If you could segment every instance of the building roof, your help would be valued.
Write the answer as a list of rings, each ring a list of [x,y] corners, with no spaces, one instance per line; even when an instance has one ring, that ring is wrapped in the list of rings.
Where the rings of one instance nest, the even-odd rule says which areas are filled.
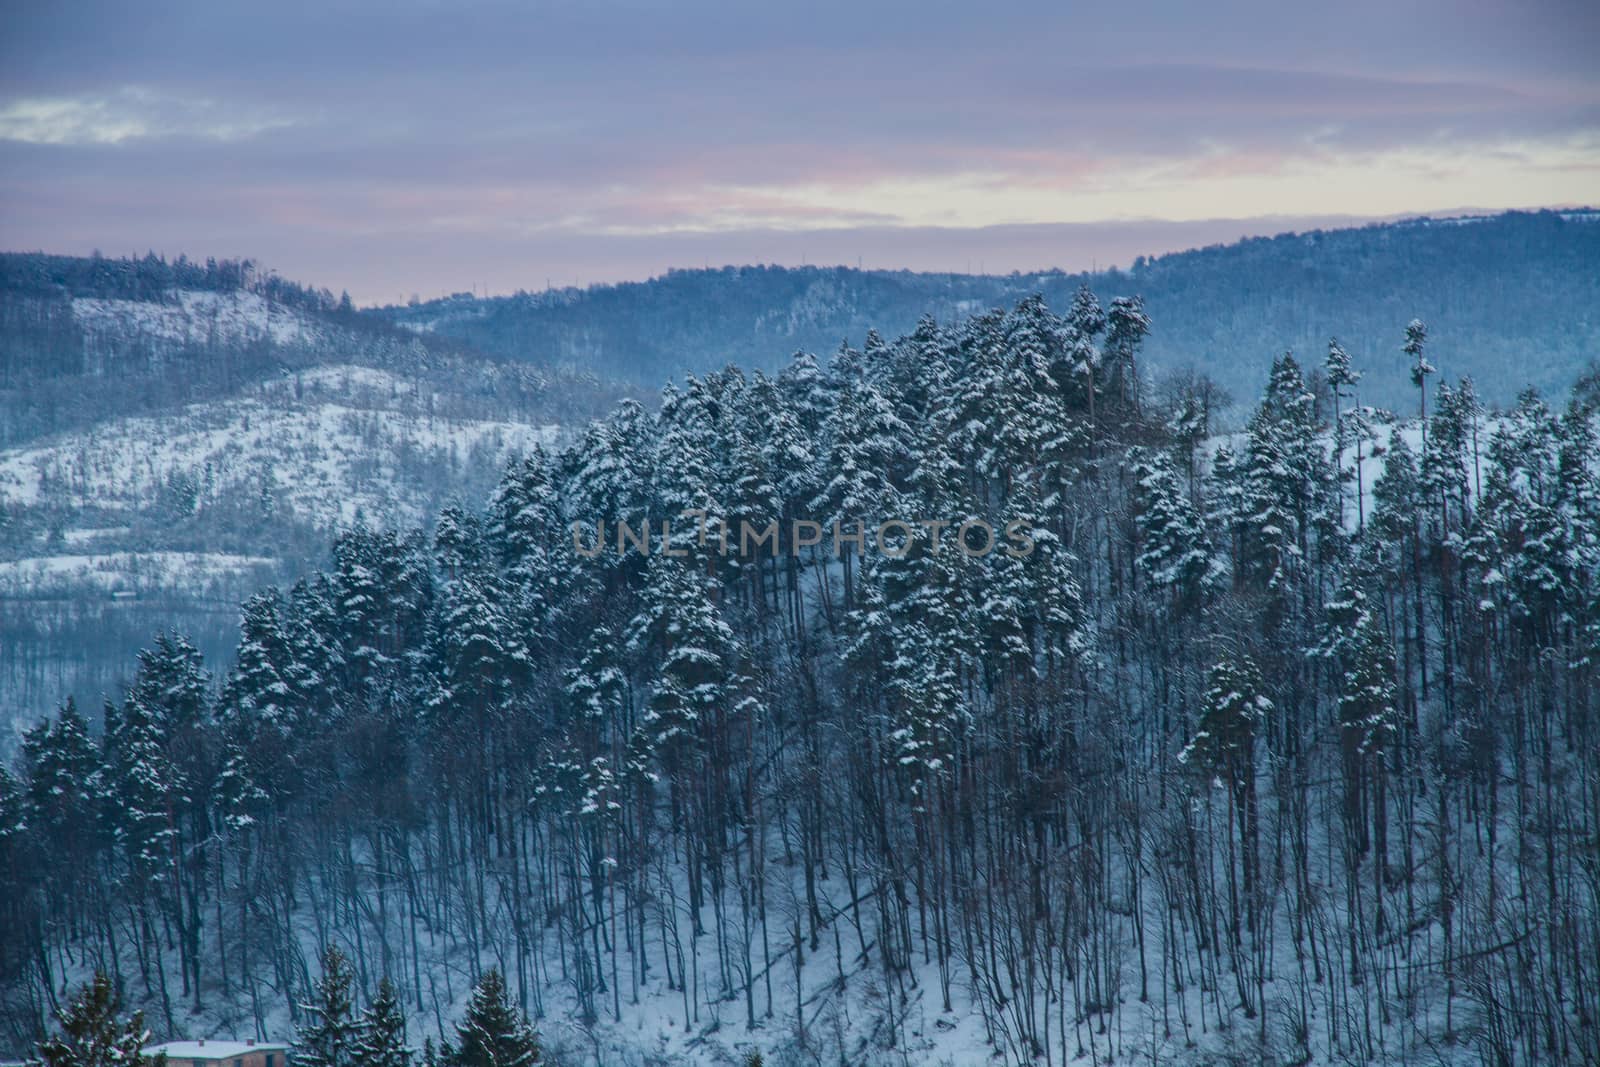
[[[145,1056],[164,1054],[170,1059],[209,1060],[220,1060],[240,1057],[252,1052],[263,1051],[285,1051],[290,1047],[285,1044],[269,1042],[215,1041],[177,1041],[147,1046],[141,1050]]]

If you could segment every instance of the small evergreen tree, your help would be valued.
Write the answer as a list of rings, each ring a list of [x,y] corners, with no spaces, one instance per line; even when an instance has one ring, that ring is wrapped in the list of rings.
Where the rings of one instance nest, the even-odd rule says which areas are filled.
[[[458,1026],[456,1043],[444,1043],[440,1058],[445,1067],[524,1067],[543,1062],[538,1037],[527,1017],[509,1003],[504,981],[498,970],[491,969],[479,979],[472,993],[466,1016]]]
[[[1436,372],[1436,368],[1428,361],[1424,353],[1427,337],[1427,326],[1419,319],[1414,319],[1406,326],[1406,340],[1402,348],[1411,363],[1410,372],[1412,382],[1419,390],[1419,408],[1420,416],[1424,421],[1424,431],[1423,444],[1425,450],[1427,445],[1425,421],[1427,417],[1426,398],[1426,378]]]
[[[360,1027],[354,1018],[352,996],[353,976],[346,958],[337,947],[328,947],[322,958],[323,974],[314,991],[314,1000],[300,1006],[310,1017],[308,1022],[297,1029],[295,1060],[300,1067],[355,1067],[357,1046],[361,1035]]]
[[[98,971],[92,980],[80,989],[57,1016],[61,1032],[38,1044],[39,1061],[46,1067],[165,1067],[166,1056],[147,1057],[142,1051],[151,1034],[145,1029],[142,1012],[135,1012],[127,1018],[120,1017],[121,1001],[107,975]]]
[[[359,1031],[351,1057],[352,1067],[410,1067],[414,1052],[406,1043],[406,1017],[393,983],[386,977],[379,982],[377,994],[360,1018]]]

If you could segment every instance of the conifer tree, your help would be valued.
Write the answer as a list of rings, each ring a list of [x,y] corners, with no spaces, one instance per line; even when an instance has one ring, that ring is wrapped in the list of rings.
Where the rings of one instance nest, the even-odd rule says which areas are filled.
[[[1254,927],[1260,881],[1256,743],[1266,727],[1266,716],[1275,710],[1258,669],[1249,655],[1224,653],[1208,671],[1197,731],[1178,756],[1179,763],[1187,764],[1226,790],[1232,822],[1237,825],[1243,902],[1230,898],[1232,936],[1238,942],[1242,907]]]
[[[1142,298],[1136,296],[1115,298],[1106,314],[1107,329],[1103,361],[1108,387],[1135,416],[1139,410],[1139,373],[1137,363],[1137,351],[1151,328],[1151,321],[1145,313]]]
[[[1427,326],[1419,319],[1412,319],[1406,328],[1406,339],[1402,349],[1410,361],[1410,373],[1412,384],[1419,389],[1419,416],[1424,424],[1423,451],[1427,451],[1426,426],[1427,413],[1426,394],[1426,379],[1438,371],[1425,357]]]
[[[489,535],[502,552],[505,564],[510,568],[524,567],[534,572],[542,571],[547,565],[553,549],[563,532],[556,507],[550,460],[542,447],[537,445],[525,456],[510,460],[490,503]]]
[[[1075,293],[1072,304],[1065,317],[1066,336],[1063,366],[1058,374],[1059,383],[1068,395],[1080,395],[1092,425],[1095,419],[1094,404],[1100,361],[1097,339],[1106,329],[1106,317],[1095,294],[1084,283]]]
[[[354,1016],[353,988],[354,978],[345,956],[337,946],[330,946],[322,956],[322,975],[314,986],[312,1000],[299,1006],[308,1018],[297,1029],[294,1060],[302,1067],[355,1067],[358,1047],[364,1036],[359,1022]]]
[[[93,978],[76,992],[57,1016],[58,1032],[38,1045],[39,1062],[46,1067],[165,1067],[166,1056],[147,1057],[142,1051],[151,1038],[140,1011],[124,1018],[121,1014],[121,1000],[108,975],[97,971]]]
[[[389,978],[384,977],[379,983],[375,997],[362,1013],[356,1028],[357,1034],[349,1062],[352,1067],[411,1067],[414,1051],[406,1042],[407,1021],[397,991]]]
[[[676,561],[661,555],[652,560],[646,607],[630,626],[629,648],[660,655],[657,679],[635,741],[675,772],[686,768],[685,762],[726,703],[733,659],[733,634],[709,600],[702,579]]]
[[[115,720],[115,731],[108,740],[111,748],[111,792],[116,804],[111,816],[114,835],[123,850],[133,884],[141,891],[168,885],[178,832],[170,814],[187,800],[187,785],[168,757],[163,734],[154,715],[144,703],[130,698]]]
[[[1215,566],[1202,518],[1182,488],[1168,458],[1164,453],[1139,453],[1132,468],[1137,487],[1136,502],[1140,544],[1136,564],[1154,589],[1172,591],[1180,605],[1190,608],[1198,607],[1204,585],[1214,577]]]
[[[1327,606],[1328,635],[1315,651],[1333,660],[1338,681],[1338,715],[1346,794],[1345,815],[1355,860],[1369,848],[1369,831],[1383,844],[1383,759],[1398,731],[1398,698],[1395,681],[1396,663],[1392,645],[1359,584],[1346,585]]]
[[[440,1057],[443,1067],[526,1067],[543,1062],[541,1046],[537,1034],[528,1019],[509,1003],[503,978],[497,970],[491,969],[482,976],[474,987],[465,1018],[458,1024],[455,1042],[443,1045]]]
[[[70,696],[58,715],[26,732],[23,741],[24,762],[28,770],[28,822],[46,839],[57,843],[69,858],[76,849],[92,850],[99,833],[101,774],[99,755],[88,733],[88,726]]]
[[[1334,452],[1340,513],[1343,514],[1343,486],[1346,476],[1344,465],[1344,454],[1350,442],[1349,430],[1342,405],[1361,378],[1361,374],[1353,368],[1348,354],[1336,338],[1330,338],[1324,366],[1325,376],[1334,402]],[[1359,469],[1360,457],[1359,446],[1355,462]]]

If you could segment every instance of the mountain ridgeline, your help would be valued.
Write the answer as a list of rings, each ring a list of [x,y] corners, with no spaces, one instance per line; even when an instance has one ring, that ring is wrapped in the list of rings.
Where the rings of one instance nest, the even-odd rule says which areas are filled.
[[[1510,404],[1525,385],[1559,393],[1600,350],[1600,215],[1585,210],[1410,221],[1263,238],[1139,260],[1129,268],[1082,275],[1059,272],[985,276],[823,268],[741,267],[674,271],[650,281],[477,299],[464,295],[374,313],[394,323],[468,342],[481,350],[653,385],[681,373],[710,371],[729,364],[773,370],[795,349],[829,356],[845,339],[858,344],[870,327],[889,335],[910,330],[924,313],[946,322],[1041,292],[1053,307],[1065,307],[1082,283],[1102,293],[1141,295],[1157,328],[1146,342],[1143,365],[1153,374],[1194,371],[1210,376],[1235,397],[1249,398],[1274,358],[1287,349],[1315,360],[1333,336],[1367,368],[1362,398],[1391,408],[1405,404],[1411,387],[1395,337],[1414,315],[1434,325],[1436,346],[1458,373],[1472,376],[1486,401]]]
[[[1144,344],[1163,330],[1132,297],[1106,302],[1079,288],[1053,314],[1041,300],[844,349],[825,367],[802,353],[774,375],[728,368],[670,386],[653,412],[630,400],[562,448],[513,459],[483,506],[448,506],[425,532],[352,525],[322,571],[246,599],[234,661],[212,674],[188,640],[162,633],[141,655],[125,698],[85,712],[70,704],[28,733],[16,766],[0,773],[0,1031],[13,1054],[38,1037],[61,988],[100,968],[166,1037],[209,1026],[277,1036],[308,1020],[318,956],[350,959],[349,989],[418,1037],[449,1032],[479,975],[536,1022],[555,1063],[1009,1063],[1600,1063],[1600,870],[1600,494],[1592,387],[1490,416],[1419,321],[1395,331],[1427,419],[1398,425],[1351,399],[1368,368],[1342,348],[1272,360],[1244,431],[1221,445],[1208,429],[1210,391],[1144,388]],[[1027,532],[1027,550],[983,546],[983,525]],[[618,535],[652,521],[649,553]],[[742,531],[772,528],[776,540],[751,549]]]
[[[432,391],[437,413],[570,419],[591,417],[622,394],[591,375],[569,375],[482,353],[456,340],[399,329],[379,317],[355,312],[348,298],[288,281],[244,259],[194,263],[186,259],[81,257],[0,252],[0,447],[133,415],[171,411],[184,405],[232,398],[245,389],[317,367],[352,364],[386,371]]]

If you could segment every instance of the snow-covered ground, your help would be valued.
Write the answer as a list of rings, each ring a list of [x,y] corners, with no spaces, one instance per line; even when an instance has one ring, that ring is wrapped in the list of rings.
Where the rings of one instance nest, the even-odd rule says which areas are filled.
[[[134,338],[177,345],[209,343],[239,343],[263,338],[277,344],[314,344],[326,335],[324,330],[301,313],[247,291],[221,292],[189,290],[176,290],[169,294],[170,303],[82,297],[72,300],[73,316],[92,341],[101,337],[121,341]]]
[[[7,647],[0,649],[0,752],[7,716],[28,723],[71,693],[88,700],[115,691],[135,653],[157,628],[172,627],[191,636],[218,670],[226,668],[239,601],[266,584],[288,584],[324,556],[335,532],[362,517],[369,525],[399,529],[430,526],[439,508],[453,498],[481,506],[508,456],[559,439],[560,427],[471,414],[493,410],[469,395],[367,365],[329,364],[253,385],[230,397],[152,415],[116,418],[0,451],[0,620],[7,628]]]
[[[218,553],[154,551],[50,555],[0,562],[0,596],[22,598],[91,591],[109,594],[134,593],[144,590],[202,587],[215,579],[245,575],[252,570],[274,567],[273,557]]]
[[[176,414],[115,420],[44,443],[0,451],[0,504],[31,507],[53,501],[73,509],[126,510],[149,506],[176,477],[194,478],[203,498],[233,493],[271,494],[277,507],[291,507],[298,517],[316,526],[331,527],[352,522],[359,510],[372,521],[408,525],[423,522],[435,487],[418,484],[422,471],[459,470],[468,463],[496,471],[506,455],[555,441],[560,428],[489,419],[459,419],[430,415],[415,385],[387,372],[359,366],[327,366],[254,388],[250,394],[222,402],[193,405]]]

